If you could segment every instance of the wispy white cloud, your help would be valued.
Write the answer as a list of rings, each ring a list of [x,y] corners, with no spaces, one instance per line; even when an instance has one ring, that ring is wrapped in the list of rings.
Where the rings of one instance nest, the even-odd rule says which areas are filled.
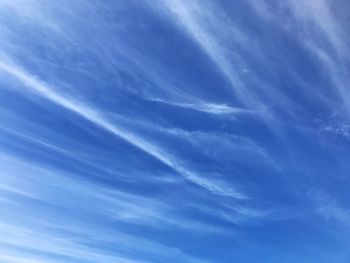
[[[50,257],[45,256],[33,255],[30,253],[20,253],[14,249],[7,249],[1,248],[0,251],[0,260],[2,260],[2,262],[15,263],[63,263],[63,261],[61,260],[56,260]]]
[[[337,14],[332,9],[332,3],[325,0],[318,1],[301,1],[298,3],[292,1],[288,3],[294,15],[296,22],[301,24],[304,31],[303,33],[309,35],[309,37],[300,36],[300,41],[311,51],[317,56],[320,62],[328,72],[329,76],[344,102],[349,111],[350,103],[350,99],[346,87],[348,75],[346,69],[346,65],[349,61],[350,55],[348,51],[349,49],[347,36],[342,25],[336,18]],[[317,35],[318,31],[324,38],[323,42]],[[327,45],[331,44],[331,49],[327,49]]]
[[[341,226],[339,227],[347,229],[350,225],[350,210],[346,207],[340,204],[338,200],[333,196],[326,192],[318,190],[319,191],[309,191],[309,195],[313,202],[314,206],[314,212],[322,216],[326,221],[336,223],[336,226]]]
[[[350,57],[348,50],[348,41],[346,32],[343,24],[339,23],[341,20],[337,18],[340,10],[335,2],[325,0],[307,1],[288,1],[278,4],[277,9],[288,14],[282,19],[267,1],[251,1],[250,3],[255,10],[265,19],[276,24],[286,33],[291,35],[300,45],[308,50],[317,59],[320,66],[323,67],[324,72],[332,83],[329,88],[331,93],[338,93],[349,110],[350,100],[346,90],[347,78],[347,72],[346,67]],[[308,90],[309,94],[313,94],[318,95],[319,99],[326,100],[335,108],[339,107],[338,102],[330,101],[327,95],[322,95],[320,91],[314,88],[303,85]],[[291,76],[295,79],[298,76]]]
[[[79,260],[88,260],[94,262],[115,262],[115,261],[128,263],[145,262],[148,261],[134,260],[122,256],[117,253],[108,255],[106,252],[102,253],[96,249],[82,245],[68,237],[58,237],[49,233],[44,233],[26,228],[2,223],[0,226],[0,232],[2,235],[7,237],[3,242],[8,245],[21,247],[27,250],[34,250],[39,251],[38,255],[44,255],[48,253],[58,256]],[[17,256],[6,256],[13,260],[21,260],[21,254],[17,254]],[[40,260],[36,262],[47,262]],[[44,258],[46,257],[42,256],[40,257]]]
[[[90,121],[96,125],[121,138],[170,167],[193,183],[206,189],[215,194],[237,198],[244,198],[244,195],[233,188],[229,186],[212,182],[210,179],[202,177],[194,172],[187,169],[180,164],[178,160],[164,152],[164,149],[157,148],[156,146],[146,141],[141,137],[113,124],[100,113],[94,109],[72,98],[60,94],[43,82],[40,81],[35,77],[22,70],[18,67],[1,61],[0,66],[1,70],[9,74],[26,86],[32,92],[44,97],[57,104],[73,112]]]
[[[192,38],[194,42],[198,44],[204,52],[215,64],[228,81],[231,89],[234,95],[248,109],[256,112],[265,118],[272,118],[271,112],[261,100],[256,92],[251,85],[247,85],[244,76],[244,72],[247,72],[246,63],[239,53],[237,47],[241,48],[245,50],[253,45],[253,51],[259,58],[261,55],[259,46],[254,46],[247,35],[238,26],[234,26],[234,21],[224,12],[214,2],[210,1],[204,5],[199,1],[184,2],[182,1],[169,1],[165,0],[160,2],[166,7],[162,11],[167,10],[172,20]]]
[[[194,103],[192,99],[192,103],[182,102],[174,102],[156,98],[154,99],[148,99],[151,101],[167,104],[172,106],[179,107],[184,109],[188,109],[198,111],[205,112],[205,113],[231,116],[234,120],[235,116],[235,115],[248,114],[254,114],[254,111],[247,110],[240,108],[232,107],[225,104],[218,104],[205,102],[203,101],[195,102]]]
[[[76,27],[70,26],[70,23],[82,23],[80,14],[77,10],[73,10],[74,4],[63,7],[52,5],[44,5],[40,1],[32,0],[28,3],[20,0],[16,0],[14,3],[2,2],[3,8],[16,16],[20,16],[30,23],[32,23],[34,28],[39,28],[46,27],[49,31],[49,35],[73,46],[79,45],[79,48],[85,48],[94,55],[96,60],[103,58],[103,63],[113,65],[115,69],[120,69],[130,75],[133,81],[139,81],[143,85],[131,85],[123,83],[121,88],[123,92],[130,93],[148,101],[163,103],[176,107],[198,111],[209,114],[229,116],[232,117],[237,114],[248,113],[252,114],[254,112],[243,108],[230,106],[226,103],[219,103],[204,99],[199,96],[192,94],[191,89],[186,89],[183,87],[189,84],[182,83],[180,88],[176,80],[172,77],[172,73],[168,70],[151,54],[141,52],[136,48],[131,47],[130,44],[122,41],[122,36],[128,28],[119,28],[117,32],[112,32],[116,35],[111,44],[106,43],[94,42],[95,50],[91,50],[90,46],[80,40],[84,37],[79,31],[75,31]],[[6,45],[6,52],[15,54],[21,52],[26,54],[27,50],[13,40],[15,34],[4,25],[2,32],[7,36],[3,38]],[[101,24],[97,29],[92,23],[88,26],[92,27],[101,34],[108,34],[106,22],[100,16],[99,12],[94,13],[93,9],[90,5],[84,4],[82,12],[93,13]],[[89,74],[89,78],[95,78],[100,81],[99,76],[91,76],[85,69],[81,69],[82,61],[78,66],[74,68],[74,72],[84,75]],[[67,16],[67,21],[58,20],[59,14]],[[119,74],[113,74],[117,82],[123,82],[116,77]],[[45,63],[49,63],[49,61],[41,61]],[[147,84],[145,80],[152,83]],[[119,59],[112,59],[117,56]],[[87,20],[83,23],[89,23]]]
[[[267,1],[209,2],[175,0],[143,1],[143,5],[136,1],[122,1],[106,7],[104,3],[85,3],[79,0],[62,3],[48,3],[37,0],[0,0],[2,44],[0,48],[0,96],[5,105],[0,107],[0,118],[3,124],[0,128],[0,185],[0,261],[37,263],[80,262],[153,262],[153,257],[165,262],[204,262],[185,250],[174,231],[193,237],[227,238],[244,229],[276,220],[290,218],[304,220],[304,207],[289,204],[310,201],[304,191],[309,180],[325,178],[316,173],[327,165],[321,161],[330,159],[344,168],[344,156],[332,156],[331,146],[323,152],[313,136],[335,135],[350,139],[347,115],[344,122],[328,123],[317,130],[309,122],[330,108],[342,111],[337,92],[350,109],[350,98],[346,89],[349,54],[346,34],[330,1],[288,1],[274,5]],[[330,222],[349,227],[349,210],[334,199],[316,198],[315,213]],[[305,53],[317,72],[332,80],[318,89],[298,67]],[[20,107],[9,104],[16,99]],[[252,13],[249,4],[258,12]],[[196,57],[205,64],[197,63]]]
[[[350,125],[348,124],[334,124],[332,125],[327,125],[321,128],[321,132],[324,132],[329,134],[333,134],[339,136],[343,138],[348,139],[350,138]]]
[[[2,185],[7,185],[8,187],[0,187],[0,197],[3,195],[13,202],[9,203],[0,203],[1,208],[4,212],[0,222],[0,234],[6,238],[1,241],[7,245],[21,247],[27,250],[33,250],[36,257],[47,253],[79,260],[90,260],[94,262],[146,262],[124,256],[125,251],[132,249],[160,257],[178,258],[186,262],[203,262],[186,254],[179,249],[159,244],[149,240],[122,233],[116,229],[111,229],[103,224],[113,221],[137,225],[141,224],[154,229],[160,229],[165,226],[170,226],[193,231],[210,231],[211,226],[204,225],[198,229],[199,225],[185,218],[177,218],[176,212],[172,212],[169,206],[160,201],[119,191],[110,187],[108,188],[69,173],[51,168],[36,165],[6,154],[1,154],[0,159]],[[89,243],[110,243],[119,248],[112,251],[98,249]],[[47,207],[45,215],[40,215],[42,203]],[[32,215],[24,221],[19,217],[23,213]],[[95,226],[90,221],[90,217],[94,217]],[[6,195],[9,190],[13,195]],[[23,190],[30,194],[23,195]],[[17,254],[19,260],[22,254]],[[17,218],[12,220],[8,218]]]
[[[195,223],[189,219],[183,218],[179,219],[176,211],[168,204],[143,196],[139,196],[120,191],[100,185],[96,182],[90,182],[81,178],[80,180],[73,174],[51,168],[38,167],[38,165],[24,161],[6,154],[0,154],[0,164],[3,170],[2,181],[0,185],[0,195],[5,194],[9,192],[21,197],[43,202],[48,204],[66,209],[79,209],[81,213],[93,214],[96,216],[109,218],[130,223],[150,226],[156,228],[166,225],[172,225],[179,228],[185,228],[190,229]],[[205,227],[210,230],[210,225]],[[16,199],[9,199],[15,202]]]
[[[158,125],[142,122],[135,121],[129,125],[138,125],[142,127],[147,127],[147,131],[152,131],[165,137],[174,139],[179,142],[184,141],[189,149],[192,147],[197,150],[200,154],[205,155],[214,161],[218,161],[222,160],[225,161],[230,160],[239,162],[244,159],[249,160],[253,158],[258,162],[264,163],[273,167],[278,168],[278,164],[275,164],[271,156],[269,156],[268,152],[248,137],[240,136],[221,132],[195,131],[188,131],[177,128],[166,128]],[[232,162],[230,166],[234,166]]]
[[[211,102],[207,95],[206,98],[202,98],[201,93],[206,94],[208,91],[195,85],[186,81],[180,83],[174,75],[164,66],[164,62],[157,60],[152,54],[142,53],[135,49],[120,44],[120,53],[131,66],[132,71],[144,76],[150,84],[142,82],[144,84],[133,87],[125,87],[129,92],[148,101],[161,103],[172,106],[206,113],[216,115],[220,115],[233,117],[238,114],[255,114],[256,112],[245,108],[232,106],[227,103],[220,103],[212,101]],[[185,88],[191,84],[191,89]],[[133,74],[137,79],[137,74]]]
[[[224,27],[214,23],[219,21],[225,23],[225,20],[214,20],[210,13],[215,13],[216,17],[218,15],[218,11],[212,3],[210,3],[210,11],[205,9],[202,4],[196,1],[192,1],[187,4],[181,1],[164,1],[164,3],[175,16],[175,21],[179,23],[193,38],[213,60],[219,67],[231,83],[238,96],[246,102],[249,99],[246,95],[240,78],[232,68],[231,64],[226,58],[226,51],[219,39],[213,36],[213,30],[223,29]],[[239,38],[243,36],[236,31],[235,36]],[[210,21],[204,25],[203,24],[204,19],[208,19]]]

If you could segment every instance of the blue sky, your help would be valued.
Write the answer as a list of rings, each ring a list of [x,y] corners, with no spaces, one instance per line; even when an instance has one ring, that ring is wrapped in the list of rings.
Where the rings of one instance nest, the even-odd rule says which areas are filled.
[[[350,2],[343,0],[288,0],[282,1],[226,0],[146,0],[88,1],[0,0],[0,263],[63,263],[211,262],[350,263],[350,161],[350,94],[348,90],[350,71],[350,30],[348,23],[350,16]]]

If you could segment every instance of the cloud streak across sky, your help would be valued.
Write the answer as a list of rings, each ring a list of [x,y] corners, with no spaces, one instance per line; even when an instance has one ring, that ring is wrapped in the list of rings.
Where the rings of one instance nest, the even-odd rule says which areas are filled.
[[[263,256],[266,262],[349,262],[349,230],[349,138],[348,134],[350,101],[348,92],[349,62],[349,29],[345,26],[349,16],[349,4],[342,0],[284,1],[207,1],[158,0],[154,1],[71,1],[49,2],[38,0],[0,0],[0,189],[0,261],[13,263],[40,262],[255,262]]]

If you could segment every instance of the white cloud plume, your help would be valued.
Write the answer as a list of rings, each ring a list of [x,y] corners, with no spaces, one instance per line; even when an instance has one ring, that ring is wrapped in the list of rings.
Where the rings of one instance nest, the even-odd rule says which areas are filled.
[[[19,67],[4,62],[0,62],[0,69],[12,76],[19,81],[32,92],[44,97],[49,100],[77,114],[109,132],[121,138],[170,167],[190,181],[197,185],[206,189],[215,194],[237,198],[246,198],[243,194],[229,186],[212,182],[210,179],[202,177],[194,172],[186,169],[172,156],[168,154],[163,150],[154,145],[149,143],[139,136],[133,134],[111,122],[100,113],[92,108],[72,98],[67,97],[60,94],[43,82],[38,80],[33,76],[20,69]]]

